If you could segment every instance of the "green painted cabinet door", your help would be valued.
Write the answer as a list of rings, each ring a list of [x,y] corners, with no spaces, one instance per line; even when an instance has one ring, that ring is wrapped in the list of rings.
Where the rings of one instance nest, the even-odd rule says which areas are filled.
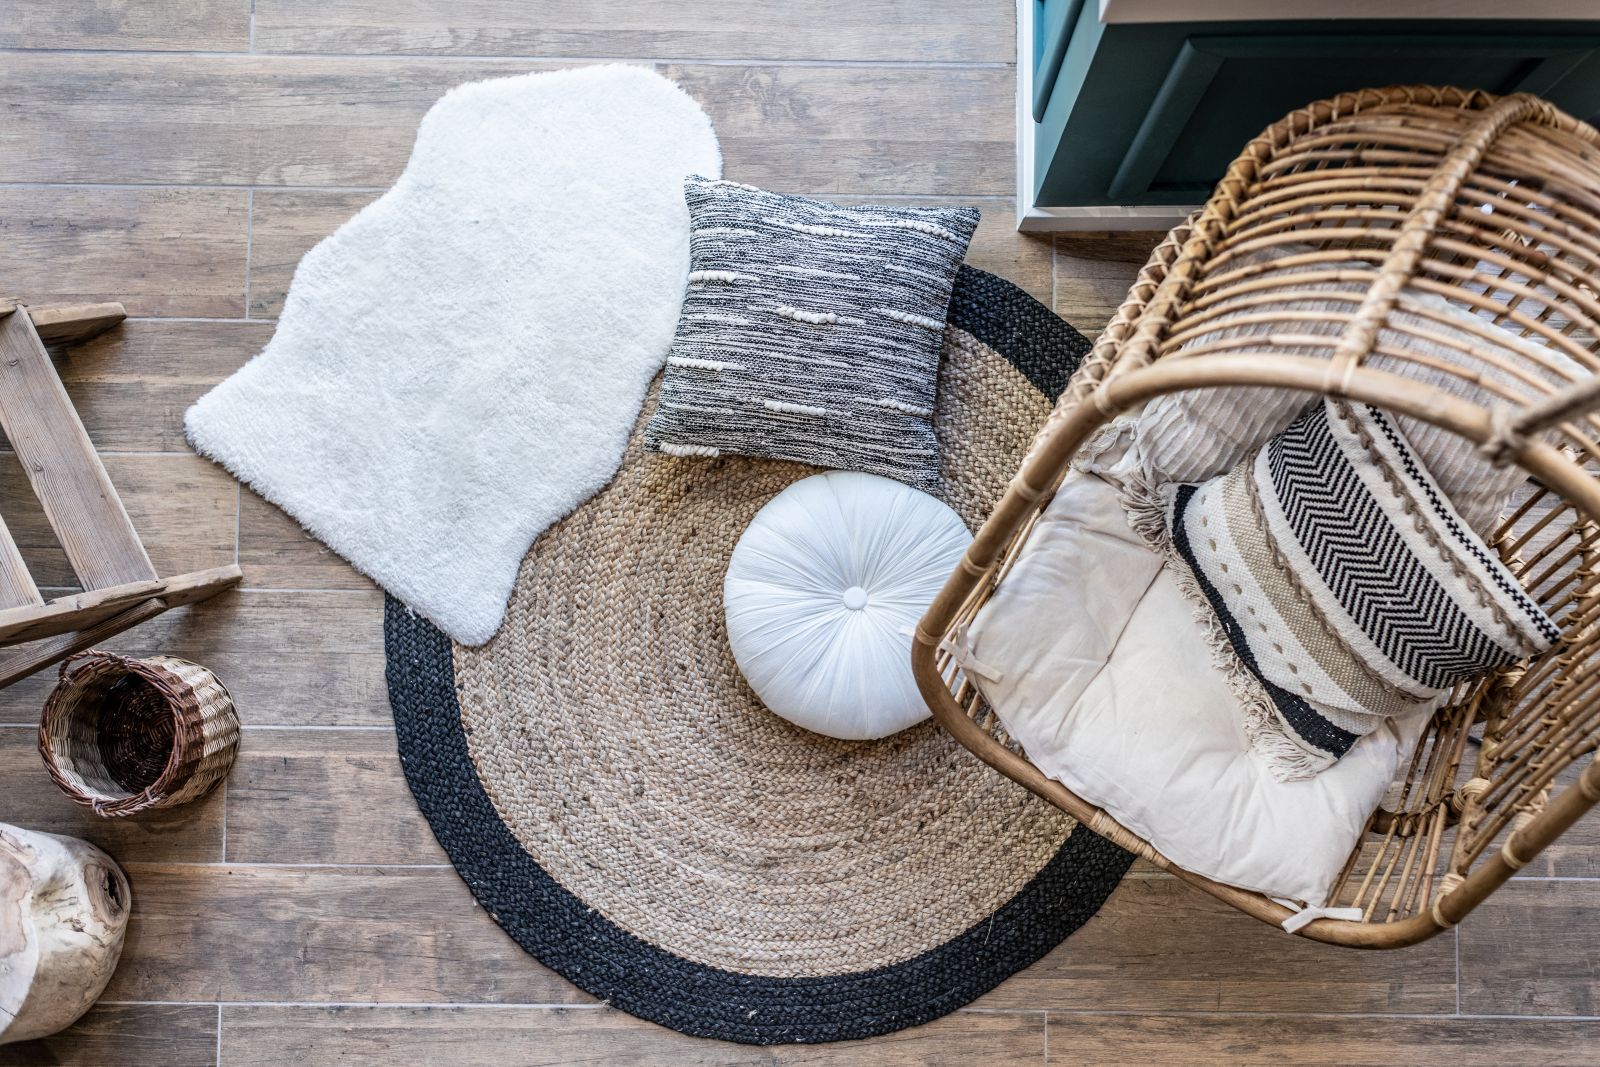
[[[1041,206],[1175,205],[1200,203],[1245,142],[1290,110],[1339,92],[1395,84],[1452,85],[1498,92],[1531,91],[1582,117],[1600,112],[1600,23],[1321,20],[1274,23],[1142,24],[1100,25],[1095,3],[1045,0],[1035,5],[1033,88],[1035,202]]]

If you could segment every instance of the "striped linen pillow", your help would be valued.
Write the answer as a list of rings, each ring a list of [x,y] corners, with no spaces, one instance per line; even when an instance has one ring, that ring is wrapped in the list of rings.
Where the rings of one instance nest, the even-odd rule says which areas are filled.
[[[1312,405],[1287,428],[1225,474],[1199,485],[1173,486],[1168,515],[1172,544],[1218,622],[1217,644],[1229,654],[1230,678],[1247,693],[1245,726],[1254,748],[1283,780],[1308,777],[1329,766],[1387,717],[1426,715],[1455,684],[1546,650],[1560,631],[1453,508],[1388,414],[1373,406],[1330,398]]]
[[[691,219],[689,284],[655,411],[645,431],[647,448],[679,456],[750,455],[879,474],[930,492],[939,484],[939,451],[932,420],[944,326],[954,282],[980,215],[970,208],[842,207],[722,180],[690,176],[684,186]]]

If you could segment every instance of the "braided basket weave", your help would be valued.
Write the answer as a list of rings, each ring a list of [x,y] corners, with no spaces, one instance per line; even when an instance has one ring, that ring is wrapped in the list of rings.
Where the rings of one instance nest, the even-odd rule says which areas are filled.
[[[231,696],[210,670],[170,655],[138,659],[91,650],[61,662],[58,682],[45,703],[39,731],[39,748],[51,777],[71,799],[109,818],[180,805],[201,797],[226,775],[236,756],[240,724]]]
[[[1262,921],[1281,924],[1292,912],[1269,898],[1181,870],[1125,826],[1035,768],[939,644],[977,613],[1003,581],[1080,448],[1100,426],[1162,394],[1222,386],[1285,388],[1350,398],[1423,420],[1472,441],[1495,464],[1517,463],[1529,480],[1490,541],[1527,592],[1563,630],[1554,647],[1534,658],[1458,687],[1434,718],[1386,803],[1372,814],[1328,904],[1359,911],[1360,920],[1320,918],[1297,930],[1303,937],[1350,946],[1400,948],[1449,929],[1600,800],[1600,459],[1600,196],[1600,132],[1536,98],[1428,87],[1397,87],[1342,95],[1293,112],[1247,145],[1204,208],[1162,242],[1047,421],[1022,469],[917,629],[912,661],[922,691],[940,722],[980,757],[1105,836]],[[1470,345],[1441,336],[1424,315],[1390,317],[1405,290],[1454,304],[1454,328],[1477,335]],[[1316,316],[1343,328],[1317,331],[1284,309],[1309,292],[1333,308]],[[1495,399],[1480,405],[1425,380],[1453,374]],[[1256,336],[1200,340],[1221,316],[1257,327]],[[1427,370],[1407,377],[1368,365],[1374,353]],[[1451,360],[1427,362],[1416,354],[1427,342],[1456,348]],[[1535,343],[1521,358],[1496,341],[1506,330]]]

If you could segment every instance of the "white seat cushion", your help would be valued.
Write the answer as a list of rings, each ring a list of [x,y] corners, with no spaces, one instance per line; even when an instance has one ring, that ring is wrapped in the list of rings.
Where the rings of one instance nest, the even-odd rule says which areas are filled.
[[[1041,518],[1015,567],[955,645],[970,674],[1034,765],[1141,836],[1176,864],[1214,880],[1320,906],[1424,723],[1412,723],[1401,732],[1389,722],[1359,739],[1341,762],[1308,781],[1280,782],[1249,749],[1238,704],[1175,577],[1129,526],[1115,487],[1097,476],[1073,471]]]

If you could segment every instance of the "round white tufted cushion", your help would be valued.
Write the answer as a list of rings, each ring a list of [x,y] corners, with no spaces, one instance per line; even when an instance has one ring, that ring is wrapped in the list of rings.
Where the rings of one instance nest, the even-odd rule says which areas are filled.
[[[754,517],[732,553],[724,584],[726,623],[733,654],[748,683],[769,709],[795,724],[832,737],[855,740],[885,737],[929,716],[909,667],[912,630],[973,538],[957,514],[935,498],[896,481],[870,474],[836,471],[804,479],[781,492]]]

